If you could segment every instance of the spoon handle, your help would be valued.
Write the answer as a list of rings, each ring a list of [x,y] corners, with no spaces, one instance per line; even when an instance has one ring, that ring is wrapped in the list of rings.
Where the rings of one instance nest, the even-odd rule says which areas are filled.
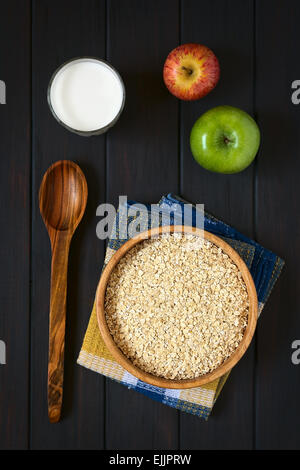
[[[51,276],[50,308],[49,325],[49,349],[48,372],[48,415],[51,423],[58,422],[60,418],[62,402],[63,392],[64,360],[65,338],[66,306],[67,283],[68,260],[70,241],[70,237],[68,231],[55,231],[51,239],[52,253]]]

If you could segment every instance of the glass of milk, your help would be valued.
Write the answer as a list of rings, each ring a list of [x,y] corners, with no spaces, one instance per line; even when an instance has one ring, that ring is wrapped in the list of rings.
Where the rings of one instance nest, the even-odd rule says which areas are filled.
[[[57,69],[52,76],[49,84],[47,96],[50,109],[56,120],[62,125],[69,130],[80,135],[87,136],[96,135],[104,133],[116,123],[124,107],[125,101],[125,88],[122,79],[117,71],[109,64],[105,61],[92,57],[79,57],[66,62]]]

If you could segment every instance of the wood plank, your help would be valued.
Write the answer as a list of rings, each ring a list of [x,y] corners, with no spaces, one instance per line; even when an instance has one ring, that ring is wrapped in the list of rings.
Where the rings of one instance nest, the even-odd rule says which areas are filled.
[[[103,448],[104,442],[104,378],[75,364],[88,321],[93,302],[104,253],[104,244],[97,239],[95,231],[97,221],[95,214],[98,205],[105,200],[105,137],[85,138],[72,134],[59,125],[52,116],[48,108],[46,94],[50,76],[59,65],[70,58],[82,55],[90,55],[105,57],[105,1],[87,0],[74,0],[70,9],[69,3],[57,0],[33,1],[33,242],[32,265],[33,272],[32,289],[32,345],[31,416],[32,426],[31,445],[33,449],[50,448],[60,449]],[[79,164],[87,179],[89,194],[86,213],[74,236],[70,250],[68,284],[64,396],[62,421],[57,426],[49,423],[47,413],[47,376],[49,297],[50,281],[50,246],[47,233],[39,213],[38,204],[38,190],[43,175],[50,164],[59,159],[70,159]]]
[[[108,60],[119,70],[125,81],[127,99],[124,112],[118,124],[108,133],[107,201],[117,204],[119,194],[143,202],[156,203],[162,195],[170,191],[178,191],[178,101],[169,94],[163,84],[162,73],[164,61],[169,51],[178,44],[179,36],[178,2],[167,0],[162,1],[133,0],[126,2],[110,0],[108,12]],[[178,412],[169,408],[113,382],[107,380],[107,449],[167,449],[178,448]]]
[[[205,209],[234,226],[249,236],[253,236],[253,165],[242,173],[235,175],[220,175],[208,172],[200,167],[193,159],[189,146],[189,136],[192,125],[201,114],[212,107],[225,104],[239,107],[252,114],[253,94],[253,2],[249,0],[241,2],[237,0],[212,1],[200,3],[196,0],[186,0],[182,3],[181,26],[181,43],[193,42],[205,44],[215,52],[220,61],[221,71],[220,82],[212,93],[200,101],[192,103],[181,103],[181,166],[182,170],[181,181],[181,192],[183,197],[194,202],[205,204]],[[181,432],[180,445],[182,449],[248,449],[252,447],[253,413],[253,379],[254,361],[253,346],[239,364],[235,367],[218,400],[207,423],[193,416],[182,414],[180,418],[180,428]]]
[[[299,129],[300,121],[300,107],[291,102],[291,83],[300,78],[300,66],[298,54],[299,36],[300,4],[296,0],[288,2],[274,1],[270,10],[268,1],[257,2],[257,39],[256,50],[257,60],[256,111],[263,138],[258,165],[257,190],[257,237],[259,241],[283,257],[286,262],[286,268],[268,303],[258,329],[257,410],[256,425],[257,429],[256,444],[259,449],[300,449],[299,408],[300,366],[293,365],[291,361],[291,342],[300,338],[300,316],[299,283],[300,269],[298,252],[300,237],[299,199],[300,145]]]
[[[30,42],[30,1],[20,2],[13,0],[1,4],[0,31],[0,79],[6,83],[6,104],[0,104],[1,137],[0,142],[0,182],[2,191],[0,216],[1,238],[0,301],[1,305],[0,324],[0,339],[6,343],[6,365],[0,365],[0,449],[26,449],[28,444],[28,422],[29,348],[29,318],[30,234],[30,146],[31,137],[30,68],[31,47]]]

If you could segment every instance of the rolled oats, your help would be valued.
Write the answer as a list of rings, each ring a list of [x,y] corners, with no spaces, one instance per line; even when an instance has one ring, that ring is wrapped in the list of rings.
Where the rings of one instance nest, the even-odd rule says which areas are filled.
[[[105,311],[107,323],[111,334],[120,350],[139,368],[151,374],[169,379],[192,379],[212,371],[224,362],[234,351],[241,341],[248,321],[249,301],[247,290],[239,269],[227,254],[220,248],[209,241],[192,234],[176,234],[166,234],[141,242],[126,253],[116,266],[111,275],[107,286],[105,300]]]

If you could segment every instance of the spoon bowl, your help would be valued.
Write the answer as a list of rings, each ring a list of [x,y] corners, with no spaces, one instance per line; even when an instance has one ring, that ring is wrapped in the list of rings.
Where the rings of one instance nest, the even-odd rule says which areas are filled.
[[[48,169],[43,178],[40,189],[40,211],[46,226],[50,226],[55,230],[75,230],[81,219],[85,210],[87,199],[87,184],[84,176],[79,166],[72,162],[64,160],[56,162]]]
[[[49,420],[53,423],[59,421],[61,413],[63,390],[65,331],[67,284],[68,258],[70,243],[73,235],[84,213],[87,200],[87,184],[84,175],[79,167],[74,162],[63,160],[55,163],[46,171],[40,187],[39,198],[40,211],[48,232],[51,244],[52,253],[49,329],[48,389],[48,412]]]

